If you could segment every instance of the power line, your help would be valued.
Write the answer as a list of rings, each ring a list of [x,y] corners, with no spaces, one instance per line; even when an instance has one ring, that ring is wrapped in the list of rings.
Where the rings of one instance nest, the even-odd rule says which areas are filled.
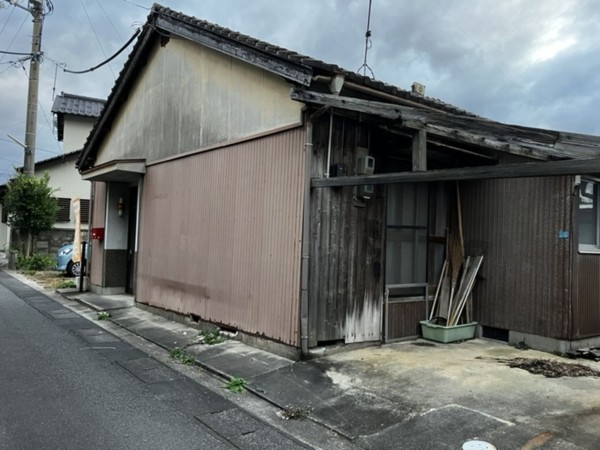
[[[23,21],[19,27],[11,41],[8,46],[8,49],[10,49],[20,32],[22,28],[27,20],[27,18],[29,17],[25,16]],[[4,55],[0,56],[0,62],[3,61],[4,57]]]
[[[13,6],[10,13],[1,30],[0,31],[0,35],[3,33],[11,18],[16,8],[14,7]]]
[[[102,11],[110,24],[114,30],[121,41],[123,40],[118,30],[115,26],[110,18],[102,6],[100,0],[96,0],[97,3],[99,7]]]
[[[33,56],[33,54],[31,53],[18,52],[14,52],[2,50],[0,50],[0,53],[3,54],[13,55],[24,56]]]
[[[123,2],[131,4],[143,9],[149,11],[151,8],[144,6],[129,0],[122,0]]]
[[[108,63],[114,59],[127,48],[136,37],[140,34],[141,30],[139,28],[130,39],[114,54],[109,58],[97,65],[89,69],[78,71],[72,71],[65,68],[62,71],[73,74],[82,74],[86,73],[91,72],[104,65]]]
[[[81,5],[84,11],[89,23],[98,43],[104,57],[107,58],[106,54],[103,47],[100,39],[97,33],[85,6],[83,0],[80,0]],[[113,71],[111,66],[109,64],[109,68],[112,74],[114,79],[116,79],[116,77],[114,71]],[[107,62],[111,60],[109,58],[109,60]]]
[[[38,98],[38,108],[42,113],[51,132],[52,133],[53,141],[57,145],[59,153],[60,154],[64,153],[63,152],[62,148],[60,146],[58,141],[54,135],[53,128],[43,107],[41,103]],[[29,77],[25,68],[26,67],[23,67],[23,71],[26,77],[29,78]],[[35,131],[39,131],[39,129]]]

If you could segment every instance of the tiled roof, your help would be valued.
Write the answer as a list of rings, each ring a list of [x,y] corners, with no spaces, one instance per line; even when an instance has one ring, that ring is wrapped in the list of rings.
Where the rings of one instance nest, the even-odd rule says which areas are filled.
[[[78,116],[98,118],[101,113],[105,103],[105,100],[94,98],[65,93],[63,92],[55,98],[51,112],[58,114],[66,114]]]
[[[410,91],[379,81],[370,78],[329,63],[262,41],[252,37],[191,16],[186,15],[155,3],[150,14],[149,21],[153,14],[164,15],[171,17],[227,39],[263,52],[275,58],[282,59],[308,66],[316,72],[328,74],[334,73],[344,75],[347,80],[375,90],[383,92],[428,107],[455,114],[472,116],[476,115],[435,98],[414,94]]]
[[[159,36],[163,39],[168,37],[170,33],[177,34],[175,30],[162,29],[156,22],[165,18],[176,23],[173,27],[181,29],[184,38],[194,40],[193,34],[203,34],[206,42],[224,41],[228,50],[234,52],[237,58],[244,59],[246,49],[265,60],[284,62],[309,71],[314,76],[322,75],[329,76],[340,74],[349,82],[372,91],[377,91],[389,96],[390,100],[396,99],[408,101],[413,105],[448,113],[472,117],[477,117],[476,115],[434,98],[417,95],[411,92],[361,75],[342,68],[257,39],[203,20],[177,12],[155,3],[137,40],[107,99],[106,109],[94,126],[76,165],[82,170],[88,169],[95,159],[98,144],[102,134],[99,130],[109,128],[118,107],[120,97],[128,95],[126,93],[143,63],[145,53],[151,45],[153,37]]]

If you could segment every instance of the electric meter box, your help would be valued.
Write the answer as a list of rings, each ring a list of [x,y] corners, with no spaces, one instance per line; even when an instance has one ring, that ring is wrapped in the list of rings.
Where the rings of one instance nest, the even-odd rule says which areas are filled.
[[[371,156],[365,156],[358,158],[357,162],[356,175],[372,175],[374,172],[375,159]]]

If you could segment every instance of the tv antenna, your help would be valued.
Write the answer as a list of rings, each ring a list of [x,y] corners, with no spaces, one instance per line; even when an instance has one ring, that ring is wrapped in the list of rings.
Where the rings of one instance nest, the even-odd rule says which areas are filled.
[[[369,71],[371,75],[371,78],[375,79],[374,73],[370,66],[367,64],[368,52],[372,46],[370,25],[372,4],[372,0],[369,0],[368,13],[367,24],[365,36],[365,44],[364,57],[363,64],[358,68],[357,73],[363,72],[363,76],[367,76],[367,71]]]

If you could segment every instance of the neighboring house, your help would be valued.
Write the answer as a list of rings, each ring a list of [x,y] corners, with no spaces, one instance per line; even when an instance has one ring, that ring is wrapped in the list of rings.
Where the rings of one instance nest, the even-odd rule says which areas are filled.
[[[56,190],[58,209],[55,223],[52,229],[40,233],[35,242],[35,251],[53,253],[63,244],[74,239],[75,219],[71,202],[73,198],[77,197],[81,198],[81,216],[82,230],[86,233],[89,216],[90,182],[82,180],[75,166],[86,138],[100,114],[104,104],[103,100],[63,93],[55,98],[52,110],[56,117],[57,133],[58,140],[63,142],[63,148],[64,154],[41,161],[36,162],[34,171],[37,177],[47,172],[50,177],[49,186]],[[6,218],[3,214],[0,235],[4,241],[0,243],[7,247],[10,237],[10,229],[6,224]]]
[[[466,251],[484,252],[485,258],[475,290],[475,316],[486,335],[556,350],[600,340],[600,243],[598,237],[598,193],[595,179],[576,176],[599,172],[600,138],[510,125],[487,120],[426,96],[417,83],[411,93],[157,5],[155,5],[77,162],[83,178],[93,182],[92,227],[99,229],[92,243],[90,286],[97,293],[133,292],[137,302],[238,331],[244,339],[269,341],[272,350],[295,355],[323,345],[404,339],[417,336],[440,275],[449,229],[456,229],[457,190],[460,194]]]

